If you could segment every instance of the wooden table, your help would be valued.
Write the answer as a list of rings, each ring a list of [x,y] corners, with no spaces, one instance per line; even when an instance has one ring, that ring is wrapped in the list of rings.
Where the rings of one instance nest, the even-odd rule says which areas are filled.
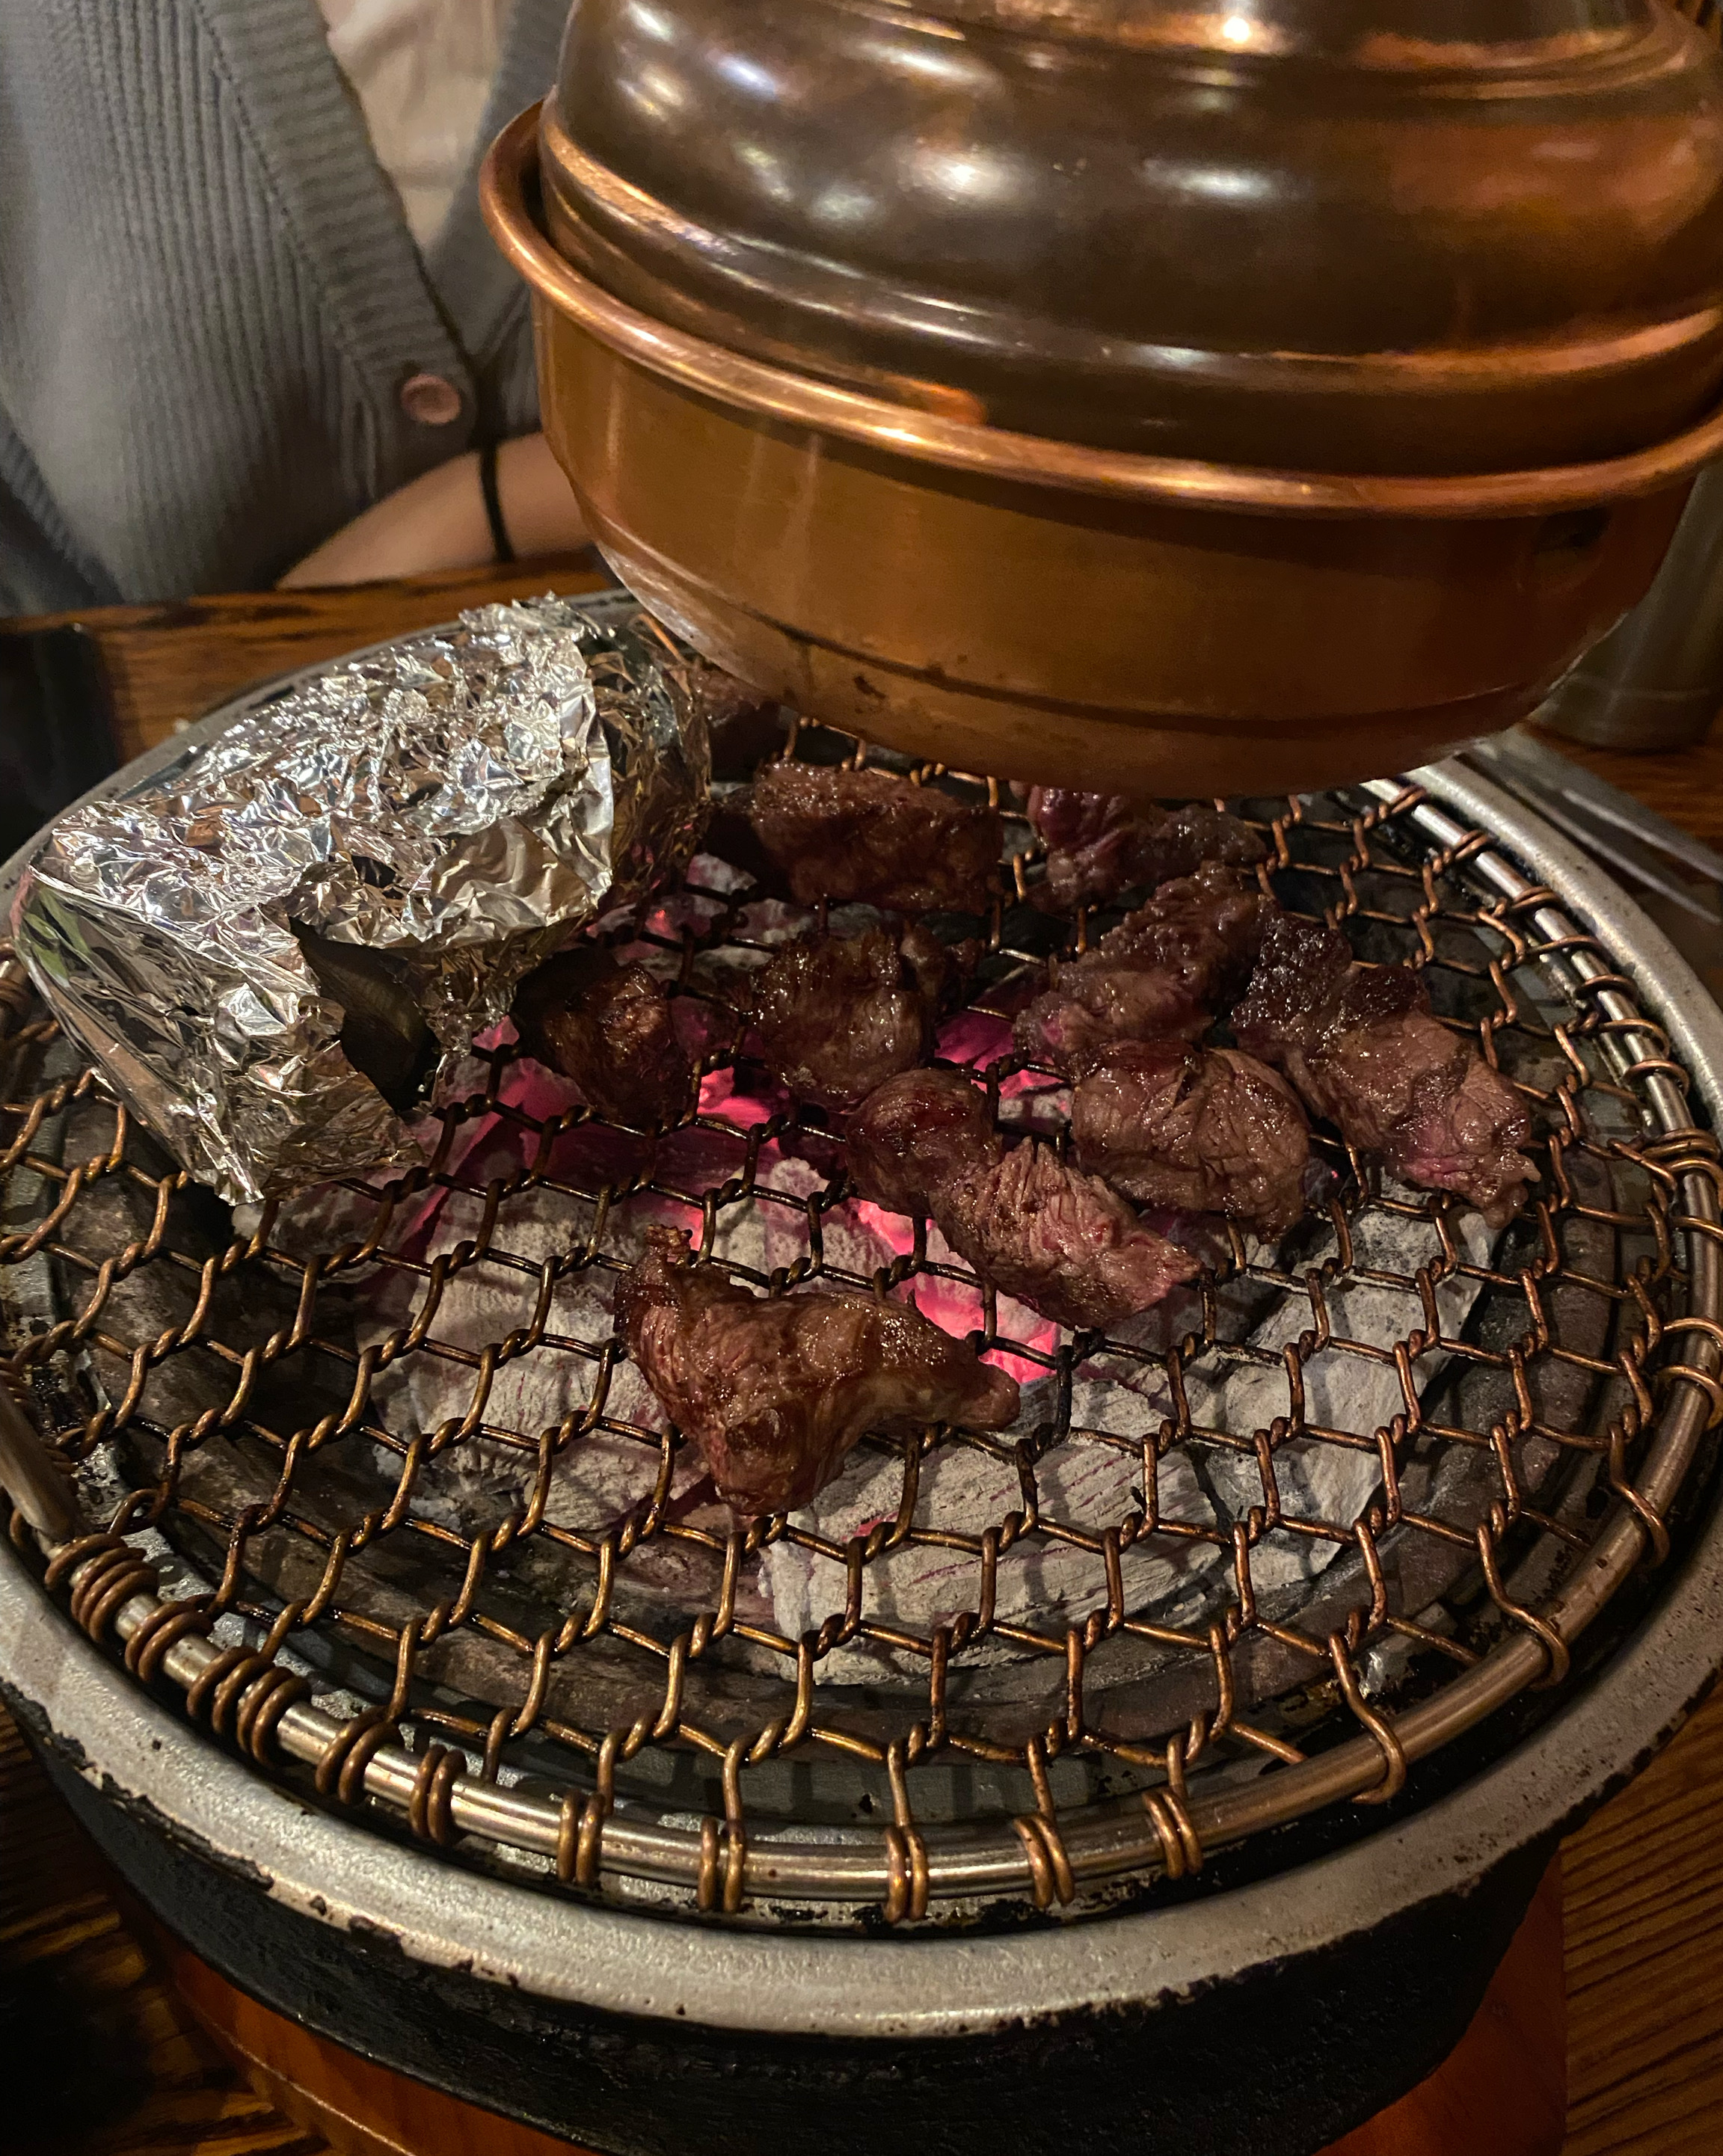
[[[1561,1872],[1567,2005],[1568,2135],[1562,2156],[1715,2156],[1723,2148],[1723,1696],[1701,1710],[1648,1772],[1567,1845]],[[57,2125],[41,2156],[317,2156],[326,2144],[281,2117],[210,2046],[183,2007],[156,1975],[93,1855],[0,1715],[0,1964],[39,1971],[40,2030],[23,2033],[41,2079],[60,2071],[84,2090],[89,2121],[74,2138]],[[110,611],[82,618],[100,641],[122,759],[249,683],[386,635],[444,619],[464,605],[606,582],[589,564],[562,562],[423,579],[341,593],[251,595]],[[1645,758],[1573,750],[1593,769],[1707,841],[1723,846],[1723,737],[1701,748]],[[1450,2112],[1442,2138],[1421,2140],[1416,2156],[1499,2156],[1487,2133]],[[0,2148],[28,2149],[28,2122],[15,2107],[30,2078],[13,2066],[0,2107]],[[99,2050],[71,2034],[95,2025]],[[2,624],[0,636],[34,625]]]

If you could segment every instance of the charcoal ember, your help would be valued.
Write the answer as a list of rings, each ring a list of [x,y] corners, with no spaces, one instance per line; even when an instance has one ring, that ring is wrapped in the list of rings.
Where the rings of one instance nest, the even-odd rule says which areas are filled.
[[[1199,1270],[1195,1260],[1139,1221],[1131,1207],[1106,1183],[1069,1165],[1051,1148],[1029,1139],[1008,1150],[987,1116],[983,1096],[957,1073],[926,1071],[896,1080],[861,1105],[848,1136],[850,1173],[863,1194],[894,1209],[930,1213],[951,1248],[998,1289],[1059,1323],[1076,1328],[1105,1327],[1151,1306]]]
[[[1299,1101],[1284,1079],[1252,1056],[1231,1050],[1193,1050],[1175,1043],[1131,1042],[1109,1050],[1076,1085],[1072,1097],[1071,1137],[1082,1165],[1141,1204],[1197,1213],[1218,1213],[1273,1238],[1285,1233],[1301,1215],[1310,1158],[1308,1124]]]
[[[1038,890],[1038,901],[1048,908],[1069,911],[1080,903],[1102,904],[1123,890],[1192,875],[1208,861],[1245,867],[1265,858],[1268,850],[1259,834],[1238,819],[1198,801],[1169,808],[1065,788],[1036,788],[1028,795],[1028,817],[1047,848],[1046,875]]]
[[[731,1284],[715,1267],[693,1265],[685,1230],[649,1229],[647,1255],[618,1291],[618,1312],[632,1355],[673,1422],[699,1446],[719,1493],[741,1516],[756,1517],[805,1506],[838,1471],[857,1440],[868,1433],[910,1435],[940,1422],[998,1430],[1015,1420],[1019,1404],[1016,1381],[906,1306],[857,1293],[810,1293],[762,1301]]]
[[[997,810],[876,769],[818,767],[792,761],[768,763],[753,781],[748,812],[752,829],[767,853],[787,873],[792,893],[801,903],[861,901],[901,913],[943,909],[981,912],[988,909],[996,891],[1003,844],[1003,824]]]
[[[1274,901],[1234,869],[1211,860],[1189,875],[1166,882],[1088,952],[1062,968],[1058,982],[1022,1012],[1014,1028],[1015,1045],[1028,1060],[1074,1077],[1109,1046],[1121,1040],[1199,1040],[1209,1029],[1213,1012],[1244,989],[1268,921],[1279,912]]]
[[[1361,968],[1340,932],[1318,923],[1280,916],[1269,925],[1247,997],[1233,1015],[1239,1045],[1285,1071],[1313,1112],[1334,1122],[1349,1144],[1413,1184],[1454,1191],[1476,1206],[1490,1225],[1502,1226],[1518,1208],[1536,1170],[1519,1152],[1530,1138],[1530,1120],[1523,1101],[1467,1037],[1451,1031],[1433,1014],[1423,978],[1408,965]]]
[[[753,982],[752,1017],[767,1063],[796,1097],[830,1109],[853,1106],[890,1078],[924,1061],[933,1045],[932,1012],[896,936],[883,927],[852,937],[816,937],[792,945],[771,959]]]
[[[1108,1569],[1101,1541],[1140,1510],[1141,1445],[1115,1446],[1087,1439],[1038,1455],[1034,1469],[1041,1516],[1077,1531],[1074,1536],[1029,1534],[1004,1544],[988,1568],[987,1592],[997,1625],[1039,1632],[1083,1619],[1108,1604]],[[978,1524],[1001,1520],[1023,1506],[1020,1466],[1009,1450],[948,1442],[926,1456],[920,1472],[914,1541],[879,1551],[861,1571],[862,1610],[884,1627],[930,1631],[977,1609],[979,1565],[972,1548]],[[808,1530],[808,1541],[776,1540],[762,1551],[762,1568],[778,1628],[794,1639],[844,1611],[846,1568],[820,1546],[842,1548],[900,1508],[902,1463],[867,1451],[853,1455],[844,1471],[794,1523]],[[1204,1573],[1221,1562],[1213,1545],[1197,1538],[1124,1537],[1116,1560],[1126,1606],[1134,1613],[1189,1599]],[[915,1658],[860,1639],[819,1658],[815,1683],[876,1682],[883,1667],[915,1672]],[[1157,1495],[1167,1516],[1203,1517],[1204,1494],[1185,1456],[1172,1451],[1157,1466]],[[1021,1659],[1023,1649],[985,1632],[965,1647],[963,1665],[971,1669]],[[1127,1396],[1139,1412],[1134,1438],[1168,1414],[1164,1383]],[[1037,1410],[1050,1421],[1059,1409],[1046,1384],[1024,1391],[1024,1419]]]
[[[869,1096],[847,1127],[846,1142],[849,1174],[862,1194],[890,1210],[923,1216],[932,1211],[933,1191],[948,1185],[972,1165],[993,1157],[1000,1144],[983,1095],[960,1072],[946,1069],[923,1069],[906,1073],[887,1082]]]
[[[674,1123],[687,1111],[693,1097],[693,1073],[687,1055],[678,1037],[669,998],[655,976],[640,964],[619,965],[607,951],[590,946],[561,953],[527,977],[517,992],[512,1015],[526,1052],[573,1081],[589,1106],[605,1116],[633,1127]]]

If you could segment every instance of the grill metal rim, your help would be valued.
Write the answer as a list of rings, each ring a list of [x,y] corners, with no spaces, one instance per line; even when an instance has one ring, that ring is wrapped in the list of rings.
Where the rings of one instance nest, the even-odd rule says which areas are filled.
[[[1251,1789],[1191,1796],[1188,1817],[1202,1845],[1215,1846],[1345,1796],[1367,1795],[1384,1775],[1383,1745],[1367,1734]],[[891,1871],[878,1830],[835,1830],[820,1844],[773,1844],[768,1832],[751,1834],[746,1861],[747,1888],[779,1900],[884,1901],[890,1892]],[[1543,1674],[1548,1652],[1536,1635],[1520,1633],[1393,1726],[1407,1758],[1418,1758],[1474,1723]],[[550,1856],[568,1832],[566,1806],[461,1779],[449,1801],[455,1827]],[[605,1871],[693,1887],[711,1866],[710,1843],[699,1834],[613,1814],[604,1826]],[[1085,1881],[1126,1871],[1150,1873],[1167,1868],[1167,1835],[1140,1810],[1135,1821],[1066,1814],[1060,1818],[1074,1872]],[[937,1896],[1022,1892],[1026,1871],[1023,1845],[1006,1824],[973,1835],[967,1852],[941,1847],[933,1889]],[[1557,1605],[1554,1620],[1565,1637],[1577,1636],[1638,1561],[1646,1537],[1630,1512],[1606,1530],[1590,1567]],[[1709,1400],[1694,1383],[1664,1413],[1644,1476],[1643,1495],[1659,1513],[1681,1482],[1705,1430]],[[1480,804],[1498,833],[1528,828],[1522,811],[1446,766],[1418,778],[1456,805]],[[384,1747],[367,1767],[365,1789],[395,1810],[406,1810],[423,1771],[423,1757]],[[325,1755],[340,1726],[317,1710],[295,1704],[281,1716],[277,1733],[285,1750],[310,1763]],[[1715,1323],[1720,1301],[1714,1244],[1702,1235],[1690,1239],[1695,1290]],[[1719,1044],[1690,1023],[1684,1043],[1694,1074],[1715,1109]],[[165,1660],[166,1674],[188,1688],[216,1657],[214,1646],[196,1639],[180,1641]],[[1474,851],[1467,857],[1510,897],[1523,899],[1531,887],[1499,854]],[[1716,1190],[1711,1178],[1695,1172],[1684,1178],[1687,1205],[1695,1219],[1716,1224]],[[1669,1130],[1685,1127],[1679,1091],[1654,1074],[1647,1090],[1662,1089],[1657,1108]],[[1412,810],[1440,845],[1452,846],[1464,832],[1436,808]],[[154,1598],[136,1597],[120,1609],[116,1628],[124,1640],[149,1616]],[[1639,916],[1624,940],[1640,958],[1656,934]],[[1691,1353],[1695,1366],[1715,1372],[1716,1344],[1708,1335]],[[1565,879],[1597,901],[1598,880],[1588,870],[1581,883],[1564,862]],[[1623,1022],[1640,1015],[1629,1002],[1606,988]],[[1385,781],[1373,789],[1383,801],[1400,797],[1404,783]],[[1571,935],[1574,925],[1551,911],[1551,934]],[[1681,963],[1669,952],[1661,973]]]
[[[673,1924],[610,1907],[567,1902],[458,1868],[432,1865],[341,1817],[312,1811],[188,1731],[67,1623],[46,1622],[38,1584],[0,1537],[0,1695],[99,1792],[165,1825],[174,1838],[298,1913],[336,1929],[382,1930],[410,1960],[552,1999],[644,2019],[746,2032],[891,2040],[954,2037],[1182,1995],[1365,1931],[1442,1896],[1469,1890],[1519,1847],[1567,1832],[1672,1736],[1715,1679],[1723,1633],[1723,1516],[1716,1507],[1668,1585],[1665,1608],[1625,1642],[1591,1687],[1537,1734],[1449,1796],[1354,1847],[1209,1900],[1022,1935],[870,1942]],[[1715,1120],[1723,1121],[1723,1014],[1647,916],[1566,841],[1474,774],[1453,762],[1417,776],[1464,816],[1492,824],[1529,869],[1565,888],[1567,903],[1613,958],[1668,985],[1659,1010]]]

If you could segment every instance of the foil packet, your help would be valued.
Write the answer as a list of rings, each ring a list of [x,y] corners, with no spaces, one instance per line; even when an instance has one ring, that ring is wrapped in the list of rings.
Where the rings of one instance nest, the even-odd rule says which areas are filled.
[[[545,600],[468,612],[457,624],[362,653],[281,691],[146,781],[69,813],[51,829],[20,880],[12,916],[16,949],[53,1014],[187,1172],[233,1203],[262,1203],[334,1177],[409,1167],[423,1158],[407,1119],[430,1096],[438,1067],[505,1016],[520,978],[600,914],[632,903],[685,867],[702,831],[710,778],[706,708],[736,685],[675,644],[639,608]]]

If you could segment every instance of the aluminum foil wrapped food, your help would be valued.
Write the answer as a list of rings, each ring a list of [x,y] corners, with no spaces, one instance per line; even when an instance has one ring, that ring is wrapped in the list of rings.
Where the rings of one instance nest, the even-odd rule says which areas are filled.
[[[587,615],[571,603],[548,599],[464,613],[458,624],[361,654],[283,691],[146,783],[70,813],[51,830],[21,880],[13,912],[17,949],[52,1011],[188,1173],[235,1202],[273,1199],[333,1176],[410,1165],[422,1158],[405,1117],[427,1096],[438,1064],[505,1015],[520,978],[600,913],[631,902],[685,865],[702,829],[710,767],[705,709],[727,681],[674,646],[643,613]]]

